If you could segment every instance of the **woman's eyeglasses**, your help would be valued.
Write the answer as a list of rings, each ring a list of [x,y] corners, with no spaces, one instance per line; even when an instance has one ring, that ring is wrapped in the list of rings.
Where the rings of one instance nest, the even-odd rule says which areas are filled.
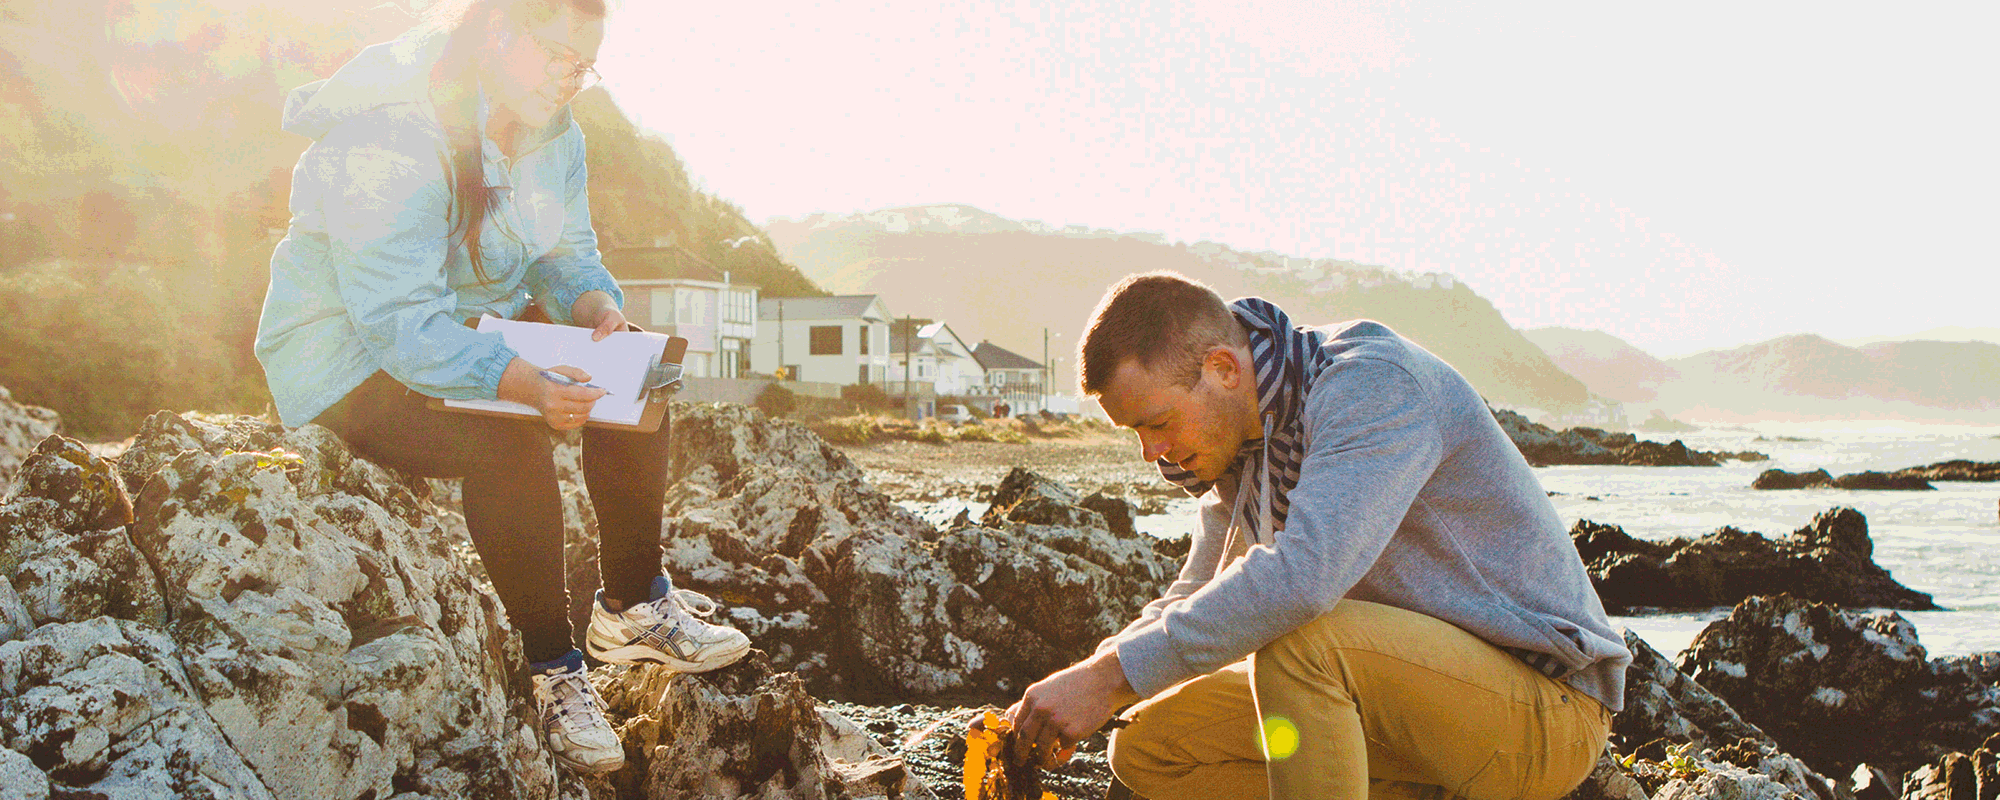
[[[592,66],[574,58],[574,50],[556,43],[552,43],[530,32],[528,35],[549,58],[546,73],[550,79],[560,81],[565,87],[574,86],[567,91],[567,96],[573,96],[596,85],[602,77]]]

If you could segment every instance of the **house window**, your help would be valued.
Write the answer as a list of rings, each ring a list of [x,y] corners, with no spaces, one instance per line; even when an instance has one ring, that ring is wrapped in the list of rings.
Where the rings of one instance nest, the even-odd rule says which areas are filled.
[[[858,353],[862,355],[867,355],[871,353],[870,341],[871,339],[871,330],[870,326],[864,324],[857,328],[858,342]]]
[[[858,366],[858,378],[857,383],[862,384],[868,384],[870,381],[870,367],[864,364]]]
[[[754,321],[753,317],[755,305],[752,293],[732,291],[727,293],[724,311],[724,322],[731,323],[749,323]]]
[[[812,326],[809,330],[810,341],[809,348],[809,355],[839,355],[843,353],[842,342],[843,327],[839,326]]]

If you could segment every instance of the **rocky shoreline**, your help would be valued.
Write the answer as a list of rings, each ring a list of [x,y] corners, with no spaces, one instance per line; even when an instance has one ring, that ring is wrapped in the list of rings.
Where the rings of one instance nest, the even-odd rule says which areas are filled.
[[[1531,464],[1538,467],[1565,465],[1616,465],[1665,467],[1682,466],[1713,467],[1730,460],[1755,462],[1768,460],[1768,455],[1756,452],[1714,452],[1693,450],[1677,439],[1667,444],[1637,439],[1633,434],[1609,432],[1595,428],[1581,427],[1558,431],[1531,421],[1517,412],[1494,408],[1493,414],[1505,432]]]
[[[742,664],[702,676],[603,666],[593,672],[629,754],[624,771],[585,780],[559,770],[534,733],[517,671],[518,645],[470,556],[451,483],[413,480],[356,458],[323,428],[288,429],[251,418],[156,414],[117,458],[47,433],[15,456],[18,471],[0,516],[0,795],[12,797],[447,798],[958,798],[955,724],[967,708],[1010,703],[1027,683],[1080,657],[1160,590],[1178,568],[1176,546],[1134,532],[1132,491],[1081,493],[1026,469],[993,483],[986,515],[931,526],[882,493],[850,458],[800,425],[736,406],[678,405],[665,562],[681,584],[711,594],[760,649]],[[1985,798],[2000,721],[2000,654],[1928,660],[1911,627],[1892,611],[1857,611],[1815,600],[1875,602],[1877,594],[1813,595],[1826,578],[1799,578],[1796,596],[1746,595],[1674,662],[1627,634],[1637,657],[1610,753],[1575,798]],[[1605,525],[1579,531],[1607,596],[1640,595],[1612,562],[1656,566],[1675,585],[1756,588],[1700,575],[1753,575],[1746,565],[1784,563],[1797,575],[1866,576],[1872,547],[1859,514],[1836,508],[1783,541],[1724,531],[1656,553]],[[582,492],[573,441],[560,443],[571,575],[594,581],[594,516]],[[1102,797],[1110,781],[1100,736],[1046,782],[1060,798]],[[60,430],[52,415],[16,425],[0,405],[0,431]],[[1907,587],[1857,580],[1878,594]],[[1707,558],[1708,574],[1675,566]]]

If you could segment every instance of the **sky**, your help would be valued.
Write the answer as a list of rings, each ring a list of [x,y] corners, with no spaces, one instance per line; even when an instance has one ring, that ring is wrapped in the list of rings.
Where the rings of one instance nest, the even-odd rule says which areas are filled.
[[[1164,233],[1172,239],[1460,275],[1520,329],[1556,325],[1606,330],[1663,357],[1808,332],[1839,338],[1898,335],[1947,325],[2000,326],[2000,259],[1986,241],[1999,227],[2000,49],[1989,46],[2000,5],[1682,2],[1667,4],[1171,0],[1057,3],[1004,0],[686,4],[629,1],[615,7],[599,66],[613,95],[639,123],[671,142],[703,187],[761,219],[959,202],[1015,219]]]

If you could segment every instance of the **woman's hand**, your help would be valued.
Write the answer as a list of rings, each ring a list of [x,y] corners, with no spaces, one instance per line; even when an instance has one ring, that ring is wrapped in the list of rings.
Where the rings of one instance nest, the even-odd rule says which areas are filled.
[[[582,294],[572,305],[572,319],[579,326],[593,328],[592,341],[600,341],[611,333],[625,331],[628,322],[609,293],[595,290]]]
[[[603,389],[562,384],[541,377],[539,368],[518,357],[511,361],[502,376],[499,395],[501,399],[528,405],[536,409],[552,429],[565,431],[582,427],[587,421],[594,403],[608,392]],[[591,379],[588,373],[574,366],[560,365],[548,370],[583,383]]]

